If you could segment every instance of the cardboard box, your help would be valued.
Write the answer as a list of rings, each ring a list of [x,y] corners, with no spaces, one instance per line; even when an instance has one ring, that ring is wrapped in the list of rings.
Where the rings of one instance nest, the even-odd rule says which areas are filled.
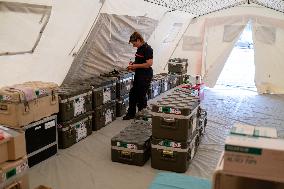
[[[1,129],[0,132],[0,163],[4,162],[8,160],[8,143],[10,139],[10,135],[7,134],[9,133],[3,132]]]
[[[246,131],[242,130],[241,134],[230,134],[227,138],[225,143],[224,164],[224,170],[234,172],[241,174],[250,174],[255,175],[261,178],[276,181],[283,180],[284,176],[284,140],[275,138],[268,138],[277,136],[277,133],[275,129],[268,128],[255,127],[253,131],[253,135],[251,136],[252,131],[250,129]],[[233,129],[234,133],[239,129]]]
[[[266,178],[262,178],[256,175],[252,174],[247,174],[224,170],[224,158],[223,154],[222,154],[218,164],[213,175],[213,180],[212,189],[284,189],[284,178],[281,180],[276,181],[272,181]]]
[[[29,181],[28,174],[26,173],[21,176],[16,178],[11,182],[9,183],[11,184],[5,184],[6,186],[5,185],[3,189],[29,189]]]
[[[17,131],[1,126],[0,127],[0,163],[2,163],[9,160],[16,160],[26,155],[26,150],[25,135],[23,131]]]
[[[26,156],[16,161],[10,161],[0,164],[0,188],[5,188],[3,187],[9,185],[19,178],[23,176],[27,173],[28,167],[27,157]]]

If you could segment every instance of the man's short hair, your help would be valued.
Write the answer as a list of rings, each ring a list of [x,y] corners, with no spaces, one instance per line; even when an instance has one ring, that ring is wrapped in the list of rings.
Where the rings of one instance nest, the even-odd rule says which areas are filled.
[[[135,32],[130,36],[129,43],[134,42],[135,42],[139,39],[143,44],[144,42],[144,40],[141,34],[137,32]]]

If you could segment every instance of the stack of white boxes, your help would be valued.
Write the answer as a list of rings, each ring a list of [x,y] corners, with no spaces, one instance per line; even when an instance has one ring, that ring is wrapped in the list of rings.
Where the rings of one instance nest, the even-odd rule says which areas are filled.
[[[235,124],[225,142],[225,150],[221,157],[213,178],[213,189],[223,189],[227,188],[234,189],[242,189],[246,188],[253,189],[280,189],[284,188],[284,140],[277,138],[277,132],[275,128],[251,126],[252,125]]]

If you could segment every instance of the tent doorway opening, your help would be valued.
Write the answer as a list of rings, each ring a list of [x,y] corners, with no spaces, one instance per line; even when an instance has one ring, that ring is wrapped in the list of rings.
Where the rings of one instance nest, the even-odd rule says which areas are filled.
[[[254,54],[254,50],[252,36],[252,26],[250,22],[249,22],[238,40],[235,45],[229,57],[226,62],[224,67],[220,75],[214,88],[222,88],[241,89],[245,90],[256,91],[256,88],[254,80],[255,73]]]

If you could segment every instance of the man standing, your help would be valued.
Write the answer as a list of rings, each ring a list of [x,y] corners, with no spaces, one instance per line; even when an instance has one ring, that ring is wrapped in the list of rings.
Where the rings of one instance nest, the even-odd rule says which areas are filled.
[[[135,117],[136,111],[136,106],[138,107],[138,111],[142,110],[142,109],[147,107],[147,97],[146,99],[147,92],[150,86],[151,81],[153,77],[153,71],[151,65],[152,67],[153,61],[153,50],[144,40],[142,36],[138,32],[134,32],[130,37],[129,41],[133,46],[137,48],[137,51],[135,55],[135,61],[130,63],[128,67],[129,70],[135,70],[135,75],[134,79],[133,86],[130,91],[129,98],[129,106],[127,114],[123,117],[123,120],[127,120],[132,119]]]

